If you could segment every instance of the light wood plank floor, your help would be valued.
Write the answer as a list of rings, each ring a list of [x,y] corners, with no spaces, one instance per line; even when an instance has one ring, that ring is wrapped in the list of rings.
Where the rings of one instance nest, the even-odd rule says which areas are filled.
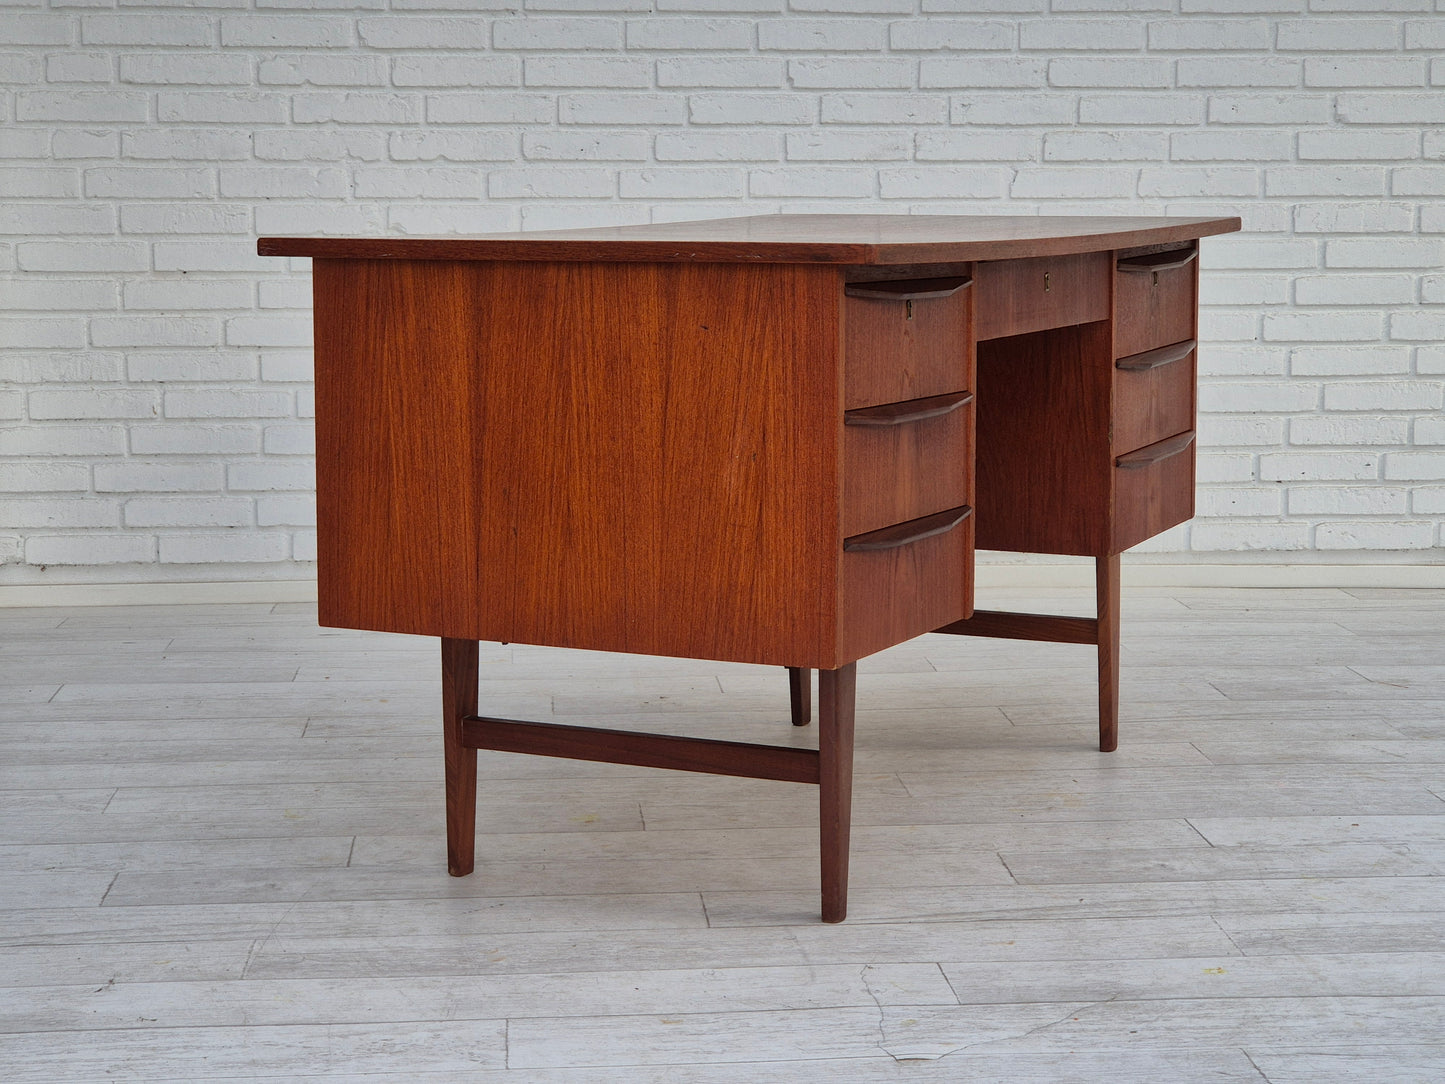
[[[453,880],[445,872],[436,641],[318,628],[307,605],[0,610],[0,1077],[7,1081],[177,1080],[488,1081],[624,1084],[913,1080],[1039,1082],[1439,1082],[1445,1073],[1445,591],[1155,590],[1125,592],[1121,750],[1095,752],[1090,648],[928,636],[861,663],[851,911],[844,926],[818,924],[815,791],[809,787],[483,753],[476,874]],[[790,728],[782,670],[482,645],[482,705],[491,713],[806,745],[813,733]],[[1085,594],[1016,592],[980,602],[1086,613]]]

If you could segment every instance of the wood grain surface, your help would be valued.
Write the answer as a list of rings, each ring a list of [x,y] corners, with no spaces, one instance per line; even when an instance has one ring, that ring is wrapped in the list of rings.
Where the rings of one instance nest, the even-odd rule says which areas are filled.
[[[1191,431],[1130,453],[1140,465],[1133,466],[1126,455],[1114,470],[1116,507],[1113,522],[1112,552],[1119,553],[1193,516],[1195,501],[1195,468],[1196,448]]]
[[[835,663],[839,469],[838,276],[833,268],[709,265],[514,264],[319,260],[317,266],[318,487],[321,497],[323,621],[342,626],[650,653],[824,666]]]
[[[1166,363],[1135,369],[1125,367],[1126,358],[1116,364],[1113,381],[1111,450],[1117,455],[1195,428],[1196,361],[1193,340],[1187,340],[1171,353],[1163,350],[1153,352],[1173,358]],[[1145,353],[1133,358],[1148,358],[1151,354]]]
[[[844,303],[844,406],[850,410],[971,390],[972,365],[970,328],[973,290],[968,287],[955,292],[908,301],[889,296],[846,296]]]
[[[1039,257],[977,264],[975,268],[975,304],[976,336],[981,341],[1109,319],[1110,315],[1110,284],[1111,258],[1109,252],[1091,252],[1086,254]]]
[[[1188,249],[1168,251],[1139,259],[1164,261],[1146,270],[1118,270],[1115,283],[1116,354],[1122,357],[1161,347],[1195,337],[1196,324],[1198,259],[1179,260],[1198,250],[1191,245]]]
[[[862,265],[957,262],[1064,254],[1154,245],[1237,231],[1239,218],[1029,216],[827,215],[765,215],[701,221],[508,234],[473,238],[340,238],[266,237],[257,242],[260,255],[342,258],[444,260],[584,260],[666,262],[824,263]]]
[[[972,503],[970,486],[973,415],[970,404],[941,415],[893,426],[844,426],[844,450],[843,535],[852,536],[956,506]]]

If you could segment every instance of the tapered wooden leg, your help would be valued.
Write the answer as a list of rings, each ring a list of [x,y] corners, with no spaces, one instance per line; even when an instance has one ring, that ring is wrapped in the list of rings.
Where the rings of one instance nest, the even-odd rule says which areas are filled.
[[[811,673],[808,669],[788,667],[790,694],[791,718],[794,726],[807,726],[811,718]]]
[[[836,670],[819,671],[820,850],[821,857],[822,920],[827,923],[842,922],[846,916],[851,811],[856,665],[851,663]]]
[[[477,713],[479,652],[477,641],[443,638],[441,643],[445,773],[445,797],[449,871],[454,877],[472,873],[474,864],[477,775],[477,750],[462,745],[463,719]]]
[[[1120,556],[1116,554],[1096,559],[1098,694],[1100,751],[1114,752],[1118,744],[1120,601]]]

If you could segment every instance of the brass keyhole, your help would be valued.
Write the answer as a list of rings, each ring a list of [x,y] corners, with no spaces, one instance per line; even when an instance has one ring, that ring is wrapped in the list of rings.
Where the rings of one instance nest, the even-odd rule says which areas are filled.
[[[913,300],[906,300],[906,320],[912,320],[914,316],[913,305]]]
[[[1051,292],[1050,276],[1050,272],[1046,271],[1044,275],[1044,288],[1045,292]]]
[[[1158,271],[1156,270],[1152,272],[1152,285],[1157,287],[1159,279],[1158,278]]]

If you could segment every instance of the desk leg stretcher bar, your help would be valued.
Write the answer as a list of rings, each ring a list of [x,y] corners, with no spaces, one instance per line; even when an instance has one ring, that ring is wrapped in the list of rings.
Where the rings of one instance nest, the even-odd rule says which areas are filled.
[[[442,638],[448,868],[454,877],[469,874],[474,868],[477,750],[481,749],[676,770],[816,784],[820,791],[820,848],[823,922],[840,922],[845,918],[850,830],[856,664],[819,673],[819,748],[815,750],[477,716],[478,646],[476,641]],[[798,671],[801,676],[794,684],[793,717],[806,708],[806,671]]]
[[[1115,752],[1118,742],[1119,663],[1120,608],[1119,603],[1120,557],[1116,554],[1096,558],[1096,619],[1036,614],[1024,614],[976,610],[972,617],[934,630],[941,633],[1052,642],[1097,645],[1098,664],[1099,749],[1103,752]]]
[[[1119,600],[1120,559],[1117,555],[1096,558],[1096,618],[975,610],[972,617],[935,629],[937,633],[1050,642],[1096,645],[1098,665],[1099,745],[1101,752],[1114,752],[1118,744],[1119,660],[1120,611]],[[808,723],[807,672],[789,668],[790,687],[793,697],[793,719],[795,726]]]

